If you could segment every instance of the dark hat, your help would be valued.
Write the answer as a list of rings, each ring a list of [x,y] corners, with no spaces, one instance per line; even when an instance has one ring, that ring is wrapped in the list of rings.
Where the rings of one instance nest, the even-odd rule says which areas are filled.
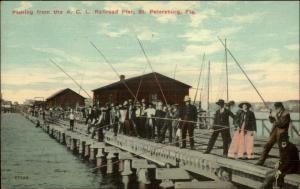
[[[247,102],[243,102],[239,104],[239,106],[241,109],[244,104],[248,106],[246,107],[249,108],[251,107],[251,104]]]
[[[225,101],[223,99],[219,99],[216,103],[216,104],[221,106],[225,104]]]
[[[151,103],[148,103],[148,105],[152,105],[153,107],[153,103],[149,102]]]
[[[289,141],[289,137],[288,132],[285,132],[281,133],[281,134],[278,141],[279,143],[284,141],[287,142]]]
[[[234,106],[235,105],[235,101],[229,101],[226,105],[230,106]]]
[[[275,102],[274,105],[275,108],[279,108],[284,107],[282,103],[283,102]]]

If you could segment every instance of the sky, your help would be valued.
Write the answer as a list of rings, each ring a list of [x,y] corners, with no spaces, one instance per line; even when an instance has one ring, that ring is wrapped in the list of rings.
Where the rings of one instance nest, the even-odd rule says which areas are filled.
[[[216,101],[220,98],[226,99],[226,77],[225,50],[218,38],[227,39],[227,46],[257,88],[266,101],[282,101],[294,99],[299,99],[299,2],[295,1],[291,2],[207,2],[179,2],[97,2],[93,1],[75,2],[6,2],[1,2],[1,94],[4,99],[22,103],[25,99],[32,99],[36,97],[42,97],[46,98],[57,91],[64,88],[70,88],[86,97],[88,96],[62,72],[50,62],[50,58],[57,63],[92,95],[92,90],[119,80],[117,75],[89,42],[93,42],[103,53],[119,75],[123,74],[128,78],[152,72],[137,41],[136,36],[140,39],[148,56],[154,71],[179,80],[196,88],[200,72],[199,97],[204,102],[207,98],[208,61],[210,61],[211,72],[210,89],[210,101]],[[261,102],[260,98],[232,58],[228,53],[229,100],[257,102]],[[149,10],[179,10],[183,14],[149,14]],[[94,10],[118,10],[120,14],[94,14]],[[16,14],[12,11],[26,11],[33,11],[33,14]],[[37,14],[38,10],[49,10],[52,14]],[[136,14],[122,14],[122,10],[133,10]],[[60,10],[64,12],[60,15],[54,15],[52,10]],[[191,88],[190,95],[193,99],[196,90]],[[138,10],[144,10],[147,14],[138,14]],[[80,10],[82,14],[75,14],[76,10]],[[69,9],[74,14],[66,14]],[[85,14],[86,10],[91,14]]]

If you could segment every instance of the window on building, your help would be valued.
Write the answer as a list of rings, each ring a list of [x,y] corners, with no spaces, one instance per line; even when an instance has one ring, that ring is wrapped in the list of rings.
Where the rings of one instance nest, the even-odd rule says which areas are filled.
[[[157,94],[150,94],[149,97],[149,102],[156,102],[157,100]]]

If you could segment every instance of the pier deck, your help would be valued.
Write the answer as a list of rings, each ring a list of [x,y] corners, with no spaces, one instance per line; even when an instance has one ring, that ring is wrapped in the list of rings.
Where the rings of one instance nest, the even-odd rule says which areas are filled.
[[[105,131],[105,135],[104,142],[107,144],[140,157],[144,158],[163,167],[176,167],[194,173],[198,174],[216,181],[229,181],[241,185],[245,185],[251,188],[258,188],[262,183],[267,173],[273,169],[274,165],[278,159],[279,154],[277,145],[274,146],[270,153],[271,157],[267,159],[264,167],[255,165],[255,163],[261,152],[266,139],[255,140],[255,146],[256,160],[249,160],[231,159],[222,157],[222,142],[219,138],[211,154],[203,154],[203,150],[206,148],[210,135],[207,131],[195,130],[196,150],[185,149],[181,149],[173,145],[162,144],[140,138],[118,134],[116,137],[111,131]],[[98,143],[97,141],[88,137],[85,133],[86,129],[85,125],[76,123],[75,132],[68,131],[66,127],[59,125],[50,124],[48,129],[45,129],[49,134],[53,131],[78,140],[96,144]],[[285,177],[285,185],[289,188],[300,188],[300,174],[292,174]],[[27,116],[34,123],[37,121],[35,117]],[[61,124],[68,125],[68,123],[61,120]],[[296,144],[299,150],[299,143]]]

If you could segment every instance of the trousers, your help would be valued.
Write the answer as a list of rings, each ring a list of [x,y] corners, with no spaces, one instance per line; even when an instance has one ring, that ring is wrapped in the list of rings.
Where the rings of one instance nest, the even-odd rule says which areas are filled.
[[[227,155],[228,153],[229,146],[231,142],[231,138],[229,128],[228,129],[222,130],[217,130],[219,129],[214,130],[212,135],[208,143],[208,146],[206,151],[209,153],[212,149],[217,139],[217,138],[221,132],[221,134],[223,142],[223,155]]]

